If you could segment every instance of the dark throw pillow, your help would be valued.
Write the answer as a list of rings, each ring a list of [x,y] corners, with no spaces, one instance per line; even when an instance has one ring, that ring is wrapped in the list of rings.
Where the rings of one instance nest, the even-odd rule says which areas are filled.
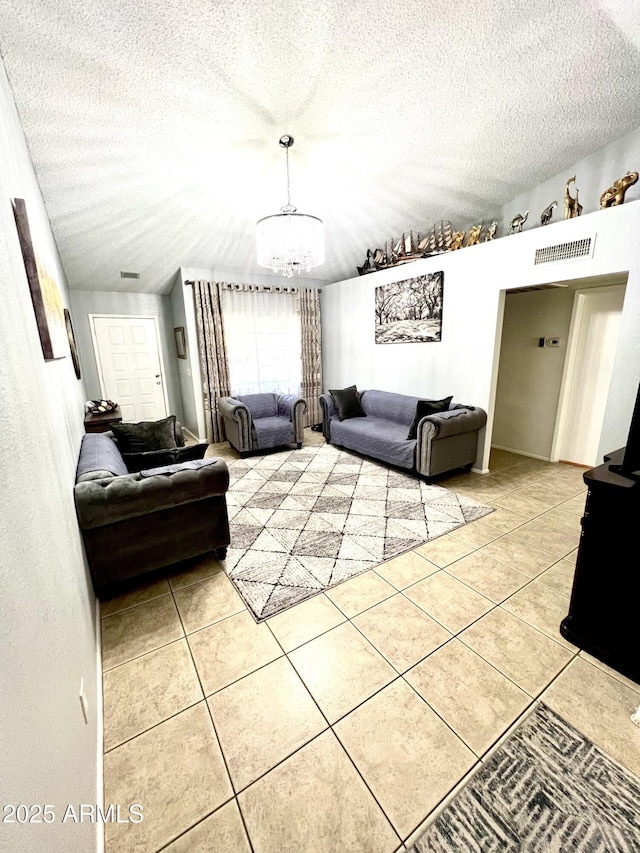
[[[418,424],[422,418],[428,415],[448,410],[453,396],[450,396],[439,401],[433,400],[418,400],[416,407],[416,413],[407,437],[407,440],[416,439],[417,435],[417,430]]]
[[[209,445],[204,443],[169,449],[130,453],[123,453],[122,457],[130,474],[146,469],[178,464],[184,462],[203,459]]]
[[[362,407],[359,394],[355,385],[343,389],[333,390],[329,390],[340,421],[351,418],[358,417],[367,417]]]
[[[111,428],[118,443],[118,447],[122,453],[137,453],[172,449],[177,447],[176,436],[176,416],[172,415],[167,418],[152,422],[128,423],[113,424]]]

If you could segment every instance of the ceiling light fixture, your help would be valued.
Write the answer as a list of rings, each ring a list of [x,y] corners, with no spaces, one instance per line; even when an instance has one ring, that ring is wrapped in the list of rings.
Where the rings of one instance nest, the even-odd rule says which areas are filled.
[[[256,230],[258,263],[288,277],[293,276],[294,272],[300,275],[303,271],[307,272],[324,262],[324,230],[322,221],[317,217],[296,212],[297,208],[290,203],[289,149],[294,143],[293,137],[285,135],[280,138],[279,143],[286,151],[287,190],[287,204],[281,208],[281,213],[262,218],[257,223]]]

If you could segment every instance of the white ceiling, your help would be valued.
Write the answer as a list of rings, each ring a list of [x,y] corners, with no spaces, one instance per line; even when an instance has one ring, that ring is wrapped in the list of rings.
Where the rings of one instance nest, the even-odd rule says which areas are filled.
[[[461,228],[491,216],[501,205],[640,125],[640,21],[636,0],[415,0],[375,2],[364,0],[227,0],[0,0],[0,47],[71,288],[167,293],[179,266],[264,273],[255,262],[255,221],[286,203],[285,160],[277,139],[285,132],[296,138],[291,153],[291,198],[298,209],[323,218],[326,228],[326,263],[311,274],[328,282],[354,276],[367,251],[406,231],[424,232],[442,218]],[[140,272],[140,281],[121,281],[120,270]]]

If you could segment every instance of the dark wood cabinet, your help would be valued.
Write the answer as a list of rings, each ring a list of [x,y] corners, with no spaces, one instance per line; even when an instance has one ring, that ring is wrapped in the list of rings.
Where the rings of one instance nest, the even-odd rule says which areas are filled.
[[[606,456],[606,463],[586,472],[583,477],[588,489],[568,616],[561,622],[560,631],[563,636],[617,671],[640,683],[640,655],[637,645],[637,630],[640,599],[637,588],[640,577],[640,562],[638,556],[639,535],[635,525],[640,525],[640,482],[613,471],[611,466],[622,461],[624,449]]]
[[[99,433],[109,431],[112,424],[122,422],[122,417],[119,406],[114,411],[100,414],[86,414],[84,420],[85,433]]]

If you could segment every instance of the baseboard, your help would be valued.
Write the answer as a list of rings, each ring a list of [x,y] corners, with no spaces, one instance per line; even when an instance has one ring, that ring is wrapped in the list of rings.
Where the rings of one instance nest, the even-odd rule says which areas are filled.
[[[196,443],[200,443],[201,440],[195,435],[187,428],[183,426],[182,428],[184,433],[191,439]]]
[[[549,462],[550,460],[548,456],[544,456],[508,447],[497,445],[492,444],[492,449],[506,451],[514,454],[536,459],[543,461]]]
[[[472,473],[484,475],[490,473],[490,469],[489,468],[485,469],[481,469],[473,467],[472,466],[471,471]]]
[[[97,754],[96,759],[97,778],[96,783],[96,803],[104,812],[104,729],[102,675],[101,629],[100,602],[96,596],[96,714],[97,718],[96,723]],[[105,827],[103,821],[96,821],[96,853],[105,853]]]

